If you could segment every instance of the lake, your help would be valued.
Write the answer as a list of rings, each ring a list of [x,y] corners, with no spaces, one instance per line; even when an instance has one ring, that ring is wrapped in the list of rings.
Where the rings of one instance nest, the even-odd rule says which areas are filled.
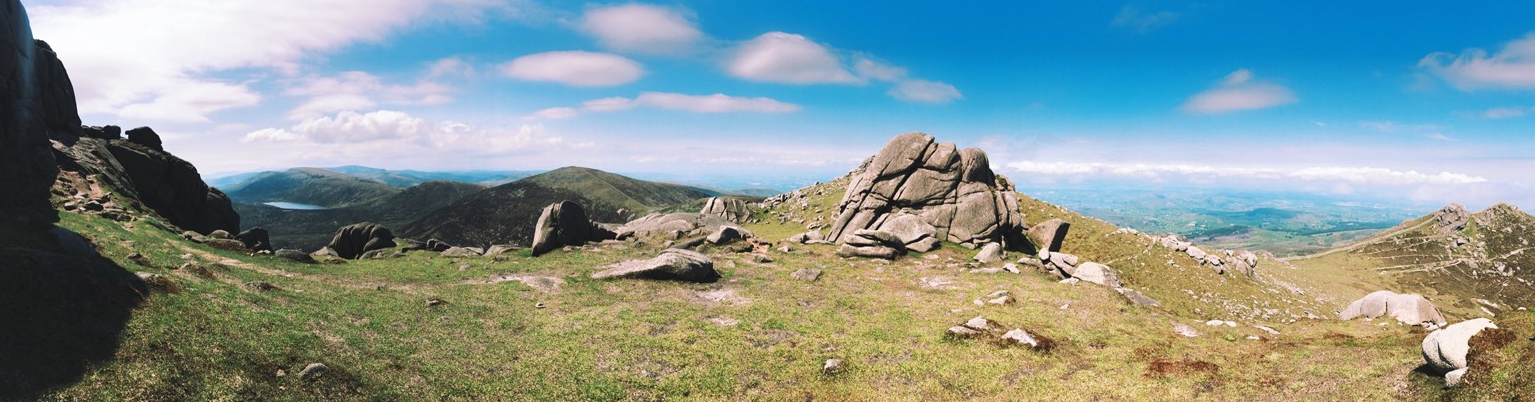
[[[286,202],[267,202],[263,204],[283,209],[290,210],[324,210],[329,208],[321,206],[309,204]]]

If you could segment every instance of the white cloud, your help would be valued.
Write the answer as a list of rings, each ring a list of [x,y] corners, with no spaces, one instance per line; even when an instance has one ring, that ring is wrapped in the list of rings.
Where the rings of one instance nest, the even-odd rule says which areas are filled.
[[[523,125],[515,129],[488,129],[453,121],[431,122],[404,112],[382,110],[363,114],[353,111],[345,111],[335,115],[306,120],[286,129],[270,128],[252,131],[244,135],[241,141],[253,146],[263,143],[285,143],[291,149],[303,149],[307,152],[322,155],[331,160],[344,160],[350,156],[375,158],[389,156],[404,158],[453,159],[467,155],[484,156],[535,148],[548,148],[561,145],[563,138],[549,135],[542,125]]]
[[[723,94],[703,95],[690,95],[675,93],[646,92],[633,99],[619,97],[598,99],[584,103],[583,107],[591,111],[613,111],[629,109],[641,106],[698,113],[720,113],[741,112],[764,113],[789,113],[802,109],[799,105],[791,104],[764,97],[751,98],[728,96]]]
[[[527,120],[562,120],[576,117],[579,115],[579,111],[573,108],[567,107],[555,107],[540,110],[530,114],[524,118]]]
[[[1495,108],[1489,109],[1481,113],[1480,116],[1487,119],[1506,119],[1522,117],[1531,109],[1520,107],[1499,107]]]
[[[1465,50],[1459,55],[1447,52],[1438,52],[1430,54],[1419,61],[1418,66],[1445,81],[1455,88],[1465,91],[1484,89],[1535,89],[1535,33],[1530,33],[1523,37],[1508,43],[1497,53],[1489,56],[1487,51],[1475,48]]]
[[[770,31],[740,45],[726,64],[727,72],[732,76],[753,81],[792,84],[813,84],[826,83],[847,84],[860,83],[859,79],[843,67],[840,59],[827,48],[800,35]]]
[[[854,71],[856,71],[859,77],[882,81],[893,81],[903,78],[907,75],[907,69],[866,58],[859,58],[854,64]]]
[[[1444,172],[1433,174],[1368,167],[1312,167],[1290,169],[1208,166],[1180,164],[1125,164],[1105,163],[1025,162],[1008,163],[1007,167],[1029,174],[1068,176],[1107,176],[1143,179],[1160,179],[1166,176],[1188,176],[1196,178],[1222,178],[1317,181],[1330,181],[1374,185],[1472,184],[1489,182],[1486,178],[1458,173]]]
[[[623,85],[639,79],[645,73],[639,63],[624,57],[611,54],[581,51],[555,51],[528,55],[517,58],[500,66],[501,72],[510,77],[530,81],[552,82],[581,87],[601,87]]]
[[[604,47],[617,51],[651,54],[673,54],[687,51],[703,36],[694,23],[680,11],[659,6],[640,4],[621,5],[588,9],[579,24],[580,30],[597,38]]]
[[[886,93],[897,99],[905,101],[939,104],[949,103],[964,97],[954,86],[940,82],[911,79],[898,81],[894,87]]]
[[[222,110],[257,105],[262,97],[244,85],[234,85],[211,81],[204,81],[188,79],[175,79],[177,86],[161,89],[151,100],[124,105],[117,111],[118,115],[125,118],[177,122],[190,122],[199,123],[212,121],[206,115]]]
[[[1129,29],[1142,34],[1149,32],[1153,30],[1170,24],[1174,22],[1179,18],[1179,14],[1174,12],[1166,11],[1144,14],[1136,6],[1125,5],[1112,21],[1113,26]]]
[[[1288,88],[1276,84],[1252,81],[1252,72],[1246,69],[1239,69],[1226,76],[1217,87],[1198,93],[1187,100],[1180,108],[1188,112],[1202,114],[1216,114],[1236,111],[1261,109],[1293,103],[1298,100]]]
[[[437,60],[430,65],[427,77],[430,79],[453,76],[472,76],[475,72],[474,66],[467,61],[460,57],[455,56]]]
[[[284,95],[308,97],[306,101],[289,112],[288,117],[296,120],[309,119],[340,111],[369,109],[381,102],[393,105],[436,105],[450,102],[454,99],[451,95],[456,89],[434,81],[422,80],[410,85],[396,85],[386,84],[378,77],[362,71],[348,71],[333,77],[311,76],[296,80],[284,91]],[[442,63],[438,61],[427,76],[437,76]]]
[[[305,0],[232,0],[197,2],[168,2],[156,0],[77,1],[64,5],[31,7],[31,21],[35,36],[48,41],[64,60],[71,76],[82,113],[118,114],[125,117],[182,121],[206,121],[208,113],[258,104],[260,96],[242,85],[231,85],[207,75],[242,68],[273,69],[284,72],[296,71],[299,61],[317,51],[330,51],[358,41],[377,41],[415,21],[434,20],[421,17],[470,18],[504,6],[488,0],[339,0],[320,2]]]

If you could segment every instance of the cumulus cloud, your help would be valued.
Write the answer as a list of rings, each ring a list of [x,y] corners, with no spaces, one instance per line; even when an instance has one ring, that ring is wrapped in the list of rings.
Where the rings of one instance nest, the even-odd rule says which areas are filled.
[[[1498,107],[1483,111],[1480,115],[1482,118],[1491,119],[1506,119],[1522,117],[1529,111],[1533,109],[1530,108],[1518,107]]]
[[[1184,111],[1199,114],[1216,114],[1236,111],[1261,109],[1293,103],[1298,100],[1289,88],[1271,83],[1253,81],[1251,70],[1240,69],[1229,74],[1214,88],[1195,94],[1179,107]]]
[[[792,84],[815,84],[826,83],[847,84],[860,83],[859,79],[843,67],[840,59],[826,47],[800,35],[778,32],[768,32],[744,43],[738,47],[726,65],[727,71],[732,76],[753,81]]]
[[[210,113],[258,104],[261,96],[247,86],[209,77],[218,73],[242,68],[275,69],[280,72],[293,72],[304,57],[318,51],[330,51],[355,42],[379,40],[415,21],[435,19],[421,17],[439,15],[444,19],[470,18],[506,5],[484,0],[341,0],[318,2],[303,0],[230,0],[211,2],[168,2],[155,0],[79,1],[69,1],[61,5],[36,6],[29,9],[35,37],[47,40],[67,63],[82,113],[120,114],[124,117],[196,122],[205,121]],[[153,26],[157,29],[132,29],[139,26]],[[281,21],[281,27],[273,27],[272,21]]]
[[[907,69],[867,58],[858,58],[854,64],[854,69],[859,77],[875,80],[886,81],[893,81],[907,77]]]
[[[898,81],[895,86],[886,93],[899,100],[924,103],[943,104],[952,102],[964,97],[954,86],[940,82],[912,79]]]
[[[633,99],[619,97],[599,99],[585,103],[583,107],[593,111],[612,111],[629,109],[641,106],[698,113],[720,113],[741,112],[764,113],[788,113],[800,110],[801,106],[763,97],[752,98],[728,96],[723,94],[703,95],[690,95],[675,93],[646,92]]]
[[[542,125],[523,125],[515,129],[489,129],[452,121],[433,122],[399,111],[382,110],[366,113],[346,111],[334,115],[305,120],[289,128],[268,128],[252,131],[244,135],[241,141],[249,144],[272,143],[300,144],[310,152],[325,153],[332,158],[362,154],[408,155],[413,158],[454,158],[466,155],[491,155],[535,148],[548,148],[560,145],[564,140],[560,137],[548,135]]]
[[[577,117],[579,113],[578,109],[567,107],[556,107],[539,110],[524,117],[527,120],[562,120]]]
[[[602,46],[615,51],[651,54],[674,54],[688,51],[703,35],[692,21],[679,10],[659,6],[640,4],[628,4],[615,6],[593,8],[586,11],[578,25],[581,31],[595,37]]]
[[[1473,184],[1486,183],[1488,179],[1478,176],[1447,172],[1433,174],[1368,167],[1312,167],[1292,169],[1208,166],[1180,164],[1124,164],[1102,163],[1032,162],[1026,161],[1007,164],[1007,167],[1029,174],[1068,176],[1103,176],[1144,179],[1161,179],[1167,176],[1185,176],[1201,178],[1228,178],[1278,180],[1327,181],[1375,185]]]
[[[1137,33],[1143,34],[1173,23],[1179,18],[1179,14],[1171,11],[1162,11],[1151,13],[1143,13],[1137,6],[1125,5],[1112,21],[1112,26],[1131,30]]]
[[[501,72],[507,76],[528,81],[553,82],[571,86],[586,87],[600,87],[615,86],[630,83],[640,78],[645,72],[639,63],[624,57],[612,54],[581,51],[555,51],[528,55],[517,58],[500,66]]]
[[[421,80],[411,85],[395,85],[383,83],[382,79],[369,73],[360,71],[349,71],[333,76],[308,76],[291,82],[291,86],[284,91],[284,95],[309,98],[290,112],[287,117],[296,120],[309,119],[340,111],[369,109],[382,102],[392,105],[435,105],[451,102],[456,89],[432,80]],[[441,76],[442,61],[436,62],[428,76]]]
[[[1419,61],[1418,67],[1438,77],[1454,87],[1463,91],[1470,91],[1484,89],[1535,89],[1535,33],[1530,33],[1505,45],[1499,52],[1489,55],[1486,50],[1476,48],[1468,49],[1458,55],[1447,52],[1436,52],[1428,55]]]

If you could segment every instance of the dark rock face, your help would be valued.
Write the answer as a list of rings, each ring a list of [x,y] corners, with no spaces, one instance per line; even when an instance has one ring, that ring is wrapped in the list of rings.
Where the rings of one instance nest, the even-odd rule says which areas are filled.
[[[550,205],[543,210],[535,228],[532,246],[532,255],[537,256],[568,245],[581,245],[591,241],[597,241],[614,238],[614,234],[592,223],[588,218],[583,208],[578,204],[568,201],[561,202]]]
[[[116,139],[120,139],[122,132],[120,127],[113,125],[108,125],[104,126],[82,126],[81,137],[104,139],[109,140]]]
[[[268,232],[265,228],[259,227],[255,227],[242,232],[235,237],[244,244],[247,249],[254,251],[272,251],[271,243]]]
[[[139,127],[127,131],[127,139],[132,142],[139,144],[154,150],[164,152],[162,141],[158,135],[150,127]]]
[[[326,247],[334,251],[336,256],[348,259],[356,259],[366,252],[381,249],[395,247],[394,236],[388,228],[369,222],[364,222],[343,227],[339,229],[331,241]]]
[[[49,144],[49,115],[62,116],[67,111],[51,110],[59,102],[48,102],[55,96],[68,96],[69,109],[73,109],[74,103],[72,91],[65,94],[43,94],[51,88],[66,86],[49,80],[68,79],[59,63],[57,74],[50,68],[58,62],[50,50],[41,47],[33,40],[28,17],[19,1],[11,0],[0,5],[0,172],[5,172],[0,177],[0,221],[36,224],[58,221],[49,201],[49,191],[58,172]],[[48,72],[39,71],[39,64],[50,67]],[[78,122],[77,113],[73,120]]]
[[[75,95],[71,81],[63,64],[49,45],[41,40],[35,40],[36,51],[35,66],[38,77],[44,124],[48,127],[50,138],[57,139],[67,139],[78,138],[81,133],[81,120],[78,114]]]
[[[205,233],[221,229],[231,232],[239,232],[239,218],[227,196],[215,188],[208,187],[192,164],[173,155],[157,150],[146,149],[122,140],[115,140],[108,143],[108,149],[113,157],[121,164],[140,200],[179,227]]]
[[[827,238],[839,242],[857,230],[882,228],[887,220],[901,213],[919,216],[935,229],[934,238],[974,246],[995,242],[1001,243],[1009,249],[1023,249],[1029,246],[1023,235],[1023,219],[1018,210],[1018,200],[1010,181],[993,173],[984,152],[974,148],[959,150],[951,143],[937,143],[932,136],[920,133],[909,133],[897,136],[855,173],[839,207],[838,219],[831,227]]]

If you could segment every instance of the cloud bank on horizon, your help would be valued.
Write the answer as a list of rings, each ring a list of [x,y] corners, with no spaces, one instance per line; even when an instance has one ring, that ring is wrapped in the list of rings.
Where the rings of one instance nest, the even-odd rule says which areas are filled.
[[[674,172],[721,171],[839,175],[900,132],[917,131],[989,151],[996,168],[1028,181],[1064,184],[1133,179],[1199,185],[1254,185],[1476,205],[1500,201],[1535,203],[1535,141],[1535,6],[1517,3],[1473,10],[1437,5],[1398,5],[1388,16],[1364,4],[1207,5],[1183,8],[1037,3],[935,9],[921,2],[888,2],[876,7],[797,1],[752,4],[455,0],[233,0],[190,4],[142,0],[49,0],[29,5],[35,35],[50,42],[69,68],[86,124],[151,125],[167,136],[167,146],[208,173],[349,163],[420,169],[537,169],[579,164],[615,171]]]

